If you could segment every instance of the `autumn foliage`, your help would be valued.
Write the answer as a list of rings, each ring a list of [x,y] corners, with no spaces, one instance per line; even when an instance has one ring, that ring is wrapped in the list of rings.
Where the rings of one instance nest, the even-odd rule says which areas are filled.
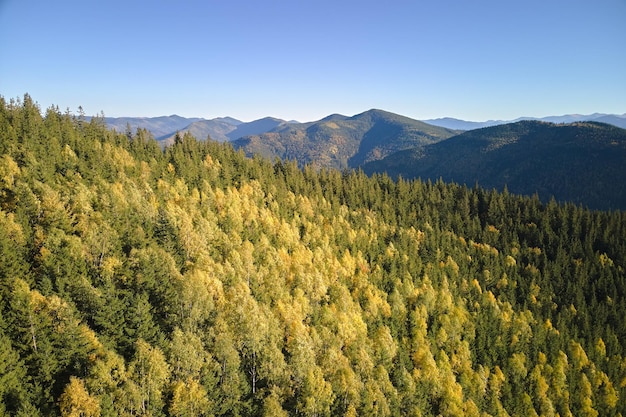
[[[27,416],[234,416],[619,416],[626,410],[626,300],[626,213],[596,212],[579,207],[451,184],[397,180],[381,175],[299,168],[294,162],[248,158],[226,145],[185,136],[163,151],[145,130],[128,135],[107,130],[99,117],[89,121],[50,107],[44,115],[28,95],[22,100],[0,101],[0,414]]]

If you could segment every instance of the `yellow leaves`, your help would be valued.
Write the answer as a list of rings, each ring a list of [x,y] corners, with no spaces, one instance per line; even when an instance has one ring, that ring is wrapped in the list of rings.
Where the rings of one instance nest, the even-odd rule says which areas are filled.
[[[194,219],[189,210],[186,210],[175,204],[168,202],[166,212],[168,216],[168,220],[178,233],[179,238],[188,259],[199,259],[206,250],[206,239],[197,232],[194,223]]]
[[[603,371],[596,370],[593,374],[593,388],[595,389],[597,398],[600,402],[609,408],[613,408],[616,406],[619,396],[617,390],[615,389],[607,375]]]
[[[472,247],[477,250],[484,254],[494,256],[498,256],[499,252],[496,248],[486,243],[483,243],[471,242]]]
[[[367,327],[360,314],[356,311],[341,311],[336,313],[337,336],[340,342],[344,346],[351,346],[355,341],[363,340],[367,333]]]
[[[525,378],[528,373],[528,369],[526,369],[526,355],[523,351],[519,353],[514,353],[509,359],[509,364],[514,377],[521,379]]]
[[[373,318],[381,316],[387,318],[391,316],[391,309],[386,300],[386,295],[376,288],[370,285],[369,285],[362,290],[360,295],[364,300],[363,309],[364,307],[366,317]]]
[[[107,350],[103,352],[102,357],[98,358],[91,368],[87,382],[90,389],[94,392],[100,394],[106,393],[114,397],[119,394],[119,387],[125,382],[127,378],[125,362],[123,358],[112,351]]]
[[[74,328],[78,326],[78,321],[73,317],[71,309],[67,302],[56,295],[45,296],[36,290],[30,290],[28,284],[24,281],[18,278],[14,284],[14,293],[19,294],[19,297],[26,300],[31,313],[40,315],[53,327],[55,331],[63,332],[70,327]]]
[[[307,197],[299,194],[297,198],[298,202],[298,210],[299,214],[305,218],[312,219],[315,215],[314,206],[311,200]]]
[[[543,415],[550,416],[554,416],[554,407],[552,402],[548,396],[549,386],[548,382],[542,373],[542,367],[538,364],[531,373],[530,378],[531,386],[533,390],[533,397],[538,399],[540,411]]]
[[[85,387],[84,383],[81,379],[71,376],[69,382],[59,400],[60,411],[63,417],[96,417],[100,416],[100,406],[98,400],[89,394]]]
[[[281,403],[281,399],[276,389],[272,389],[269,395],[265,397],[263,405],[263,417],[289,417],[289,413],[283,409]]]
[[[446,257],[446,262],[441,265],[444,268],[450,273],[450,278],[454,278],[458,277],[459,273],[459,267],[456,261],[450,256]]]
[[[101,342],[99,341],[95,332],[85,324],[79,324],[79,334],[82,338],[89,346],[89,350],[93,352],[89,356],[90,362],[95,362],[97,359],[105,354],[105,349]]]
[[[537,297],[542,289],[534,282],[532,282],[530,288],[530,290],[529,297],[532,304],[537,304],[538,302]]]
[[[10,190],[14,187],[15,179],[21,175],[21,171],[17,163],[13,159],[10,155],[4,154],[0,159],[0,191],[4,192],[3,189]]]
[[[332,384],[334,395],[341,396],[344,403],[354,403],[358,402],[363,385],[360,375],[356,373],[351,365],[350,360],[344,355],[340,346],[335,345],[331,345],[323,352],[320,367],[325,370],[327,376],[327,380]]]
[[[120,269],[123,265],[122,261],[118,257],[112,256],[108,256],[103,258],[100,268],[101,273],[106,277],[112,277],[115,273],[116,270]]]
[[[15,220],[15,216],[13,212],[6,213],[0,209],[0,228],[7,237],[17,245],[25,245],[25,239],[22,228]]]
[[[390,366],[392,361],[395,357],[397,352],[397,347],[388,327],[382,326],[374,333],[372,340],[376,356],[380,363],[382,363],[385,367]]]
[[[39,196],[42,220],[49,225],[63,229],[69,228],[70,223],[70,216],[69,211],[63,198],[59,192],[46,184],[41,183],[37,184]]]
[[[104,143],[102,153],[105,158],[105,162],[113,165],[118,171],[122,171],[128,168],[134,168],[136,163],[135,158],[125,149],[121,147],[113,145],[109,143]]]
[[[439,369],[430,349],[429,344],[425,343],[421,343],[416,346],[411,358],[414,364],[413,377],[418,381],[422,379],[429,380],[437,377],[439,373]]]
[[[301,394],[299,397],[298,407],[306,416],[329,415],[333,397],[332,386],[324,379],[322,370],[317,365],[309,368],[304,381]]]
[[[350,404],[347,409],[346,414],[345,412],[344,417],[357,417],[358,415],[356,409],[353,404]]]
[[[78,159],[76,154],[73,150],[69,145],[70,144],[66,144],[61,152],[62,157],[65,162],[74,162]]]
[[[496,288],[500,290],[503,289],[507,288],[509,286],[509,282],[508,277],[506,273],[504,273],[500,279],[496,284]]]
[[[393,258],[399,253],[393,244],[393,242],[389,242],[389,243],[386,249],[385,253],[388,258]]]
[[[505,259],[505,265],[509,267],[513,267],[516,266],[516,259],[509,255],[507,255]]]
[[[596,352],[601,356],[604,357],[606,356],[606,347],[604,342],[602,338],[598,338],[595,345]]]
[[[481,415],[480,411],[478,407],[471,398],[464,403],[464,407],[462,415],[466,417],[480,417]]]
[[[472,364],[471,353],[469,344],[467,340],[463,340],[456,346],[450,357],[450,362],[452,370],[456,375],[463,374],[468,374],[472,373]]]
[[[496,365],[493,370],[489,378],[489,387],[492,392],[495,396],[499,398],[501,390],[506,378],[500,367]]]
[[[559,334],[559,333],[558,329],[554,328],[550,319],[549,318],[545,320],[544,324],[544,328],[549,332],[551,332],[555,334]]]
[[[599,255],[599,260],[602,266],[605,267],[612,267],[614,266],[614,262],[613,261],[606,253],[603,253]]]
[[[581,375],[580,385],[580,399],[582,416],[589,417],[596,417],[599,415],[598,411],[593,408],[592,393],[592,387],[585,373]]]
[[[196,379],[200,377],[203,367],[207,366],[211,356],[204,350],[204,346],[201,340],[196,333],[176,328],[173,332],[170,346],[168,362],[172,367],[172,378],[179,380],[185,380]]]
[[[193,417],[205,414],[209,408],[211,403],[208,398],[206,389],[195,379],[185,379],[187,380],[175,382],[172,389],[172,397],[169,409],[171,415],[182,417]]]
[[[389,379],[389,376],[384,367],[378,365],[374,371],[372,377],[365,382],[362,397],[362,411],[364,415],[373,416],[391,416],[391,411],[389,406],[398,394]]]
[[[153,408],[158,409],[162,400],[162,391],[170,376],[170,368],[161,349],[157,347],[153,347],[148,343],[139,338],[135,345],[136,350],[135,355],[129,366],[129,373],[132,379],[138,388],[141,401],[141,409],[143,413],[151,413]]]
[[[221,169],[221,164],[219,160],[218,159],[214,159],[210,154],[207,154],[203,162],[204,167],[211,173],[214,178],[218,176]]]
[[[495,235],[499,235],[500,231],[493,225],[492,226],[491,224],[487,226],[486,231]]]

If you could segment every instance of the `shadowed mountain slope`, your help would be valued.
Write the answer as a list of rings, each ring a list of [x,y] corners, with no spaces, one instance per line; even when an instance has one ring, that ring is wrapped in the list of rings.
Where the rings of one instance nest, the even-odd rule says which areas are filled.
[[[595,122],[584,122],[561,125],[535,121],[524,121],[515,123],[473,130],[430,146],[403,151],[382,160],[367,164],[363,167],[366,173],[385,172],[393,176],[401,175],[406,178],[440,179],[471,185],[477,183],[483,187],[501,189],[507,186],[510,192],[528,195],[537,193],[541,199],[547,200],[553,197],[557,200],[578,203],[594,208],[626,208],[626,187],[624,180],[626,173],[626,130]]]

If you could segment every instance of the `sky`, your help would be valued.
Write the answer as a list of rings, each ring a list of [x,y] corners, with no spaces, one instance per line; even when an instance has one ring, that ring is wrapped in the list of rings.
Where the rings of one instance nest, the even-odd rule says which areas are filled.
[[[81,105],[86,115],[150,117],[177,114],[182,116],[210,118],[228,116],[247,122],[270,115],[286,120],[313,121],[334,113],[351,116],[375,107],[417,119],[452,117],[473,121],[508,120],[523,116],[540,117],[565,114],[626,113],[626,0],[431,0],[359,0],[181,0],[177,1],[155,0],[0,0],[0,95],[7,100],[30,95],[44,110],[52,105],[76,113]]]

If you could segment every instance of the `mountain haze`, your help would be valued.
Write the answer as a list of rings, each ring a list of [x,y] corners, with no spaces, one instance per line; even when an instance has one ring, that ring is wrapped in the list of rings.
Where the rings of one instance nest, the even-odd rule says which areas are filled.
[[[105,117],[105,122],[108,127],[121,133],[126,131],[129,126],[133,133],[139,128],[145,129],[151,132],[155,139],[164,136],[168,136],[175,132],[184,128],[195,122],[204,120],[200,118],[187,118],[176,115],[171,116],[149,117]],[[87,118],[88,122],[91,119]]]
[[[237,128],[242,123],[238,121],[234,122],[228,119],[218,119],[204,120],[204,119],[193,122],[186,126],[173,132],[169,132],[166,135],[156,138],[163,147],[174,143],[174,139],[177,133],[182,136],[187,132],[199,140],[205,140],[209,137],[214,140],[220,142],[224,142],[229,140],[228,134]]]
[[[251,122],[239,124],[235,129],[227,134],[228,139],[231,141],[238,139],[245,136],[259,134],[267,132],[287,123],[286,121],[271,117],[266,117]]]
[[[399,152],[384,159],[366,164],[363,168],[366,173],[385,172],[393,176],[400,175],[405,178],[440,179],[457,182],[471,186],[476,183],[483,187],[502,190],[506,185],[511,192],[528,195],[537,193],[542,200],[546,201],[553,197],[560,201],[568,201],[599,209],[619,208],[626,210],[626,130],[610,125],[593,122],[583,122],[561,125],[537,121],[523,121],[515,123],[473,130],[432,145]]]
[[[558,116],[550,116],[541,118],[527,117],[522,117],[512,120],[490,120],[482,122],[467,121],[448,117],[442,118],[424,120],[424,122],[438,126],[454,129],[463,130],[469,130],[517,122],[527,120],[532,120],[556,123],[571,123],[581,121],[595,121],[609,124],[626,129],[626,114],[619,115],[597,113],[588,115],[574,114]]]

